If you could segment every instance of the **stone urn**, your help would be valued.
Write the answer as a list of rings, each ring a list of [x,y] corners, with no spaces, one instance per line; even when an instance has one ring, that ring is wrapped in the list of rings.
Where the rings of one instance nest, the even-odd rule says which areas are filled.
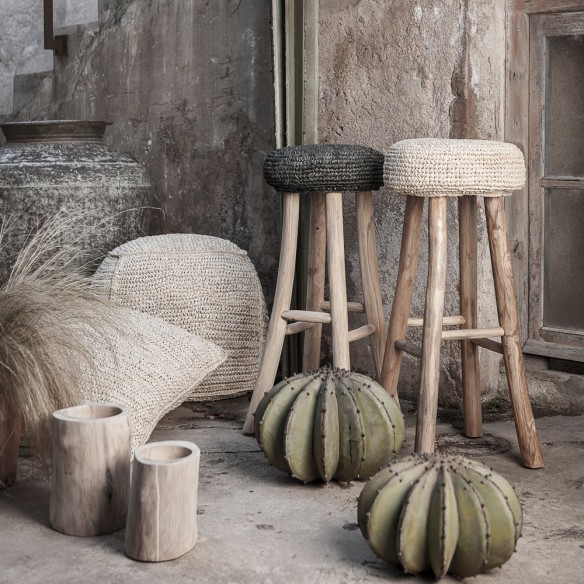
[[[59,213],[62,218],[72,220],[63,243],[73,244],[76,250],[84,252],[83,263],[95,264],[112,249],[124,242],[149,234],[149,224],[155,213],[152,207],[154,200],[150,182],[143,167],[130,157],[111,150],[102,141],[108,123],[101,121],[66,121],[13,122],[0,125],[7,142],[0,146],[0,214],[12,224],[0,259],[0,281],[4,281],[13,260],[29,234],[35,230],[39,223],[51,219]]]

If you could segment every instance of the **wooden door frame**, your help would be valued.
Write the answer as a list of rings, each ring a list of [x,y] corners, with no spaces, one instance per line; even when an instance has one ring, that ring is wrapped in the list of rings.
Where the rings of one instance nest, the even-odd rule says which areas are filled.
[[[319,59],[319,0],[271,0],[275,114],[275,140],[277,148],[294,145],[318,143]],[[292,300],[292,308],[304,307],[306,300],[310,214],[309,200],[303,198],[301,205],[295,283]],[[303,335],[286,336],[281,361],[281,375],[287,376],[301,369]]]
[[[543,87],[541,60],[543,58],[541,38],[537,38],[540,26],[546,21],[545,15],[584,11],[584,0],[506,0],[506,73],[505,96],[505,140],[516,144],[525,155],[529,180],[523,189],[507,200],[507,215],[509,230],[510,247],[516,284],[522,336],[525,353],[570,360],[584,361],[584,348],[549,341],[541,338],[540,331],[543,321],[542,298],[542,236],[541,207],[544,187],[549,186],[544,180],[540,181],[538,175],[543,169],[543,153],[541,145],[543,114],[542,94],[533,90],[535,83]],[[529,115],[530,111],[541,111],[542,117],[539,121]],[[560,20],[570,21],[572,15],[561,15]],[[528,195],[537,191],[539,196]]]

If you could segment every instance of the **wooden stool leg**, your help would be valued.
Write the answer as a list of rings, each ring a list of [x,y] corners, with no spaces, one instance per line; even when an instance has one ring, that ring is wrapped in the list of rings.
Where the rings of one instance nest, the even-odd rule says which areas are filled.
[[[337,192],[326,193],[327,237],[327,251],[331,309],[332,340],[333,350],[333,366],[350,370],[350,359],[348,333],[348,320],[346,286],[343,223],[343,217],[342,194]]]
[[[384,355],[386,339],[385,321],[382,303],[377,255],[372,193],[369,191],[356,193],[356,205],[359,259],[365,310],[368,324],[374,325],[376,330],[371,337],[371,344],[377,378],[381,375],[382,362]]]
[[[294,277],[298,232],[300,197],[299,193],[285,193],[283,200],[283,227],[278,274],[274,301],[268,329],[265,347],[258,377],[251,398],[243,430],[243,434],[254,434],[254,423],[253,416],[262,397],[273,386],[284,341],[287,322],[281,316],[282,312],[290,308],[291,299]]]
[[[465,320],[465,328],[477,328],[477,200],[475,196],[464,196],[459,198],[459,257],[460,279],[460,312]],[[482,418],[480,394],[480,377],[478,353],[478,347],[469,340],[461,340],[462,377],[463,385],[464,434],[469,437],[478,437],[482,435]]]
[[[520,330],[517,310],[515,290],[510,253],[508,249],[506,222],[503,197],[485,197],[485,207],[499,322],[505,333],[503,339],[504,359],[510,396],[513,409],[522,463],[528,468],[540,468],[544,465],[542,452],[529,397],[520,340]]]
[[[395,347],[395,341],[405,337],[417,267],[424,201],[423,197],[408,196],[405,211],[398,274],[389,323],[382,369],[379,383],[397,400],[397,388],[403,352]]]
[[[324,296],[326,249],[326,210],[324,193],[313,193],[311,200],[311,218],[308,269],[306,311],[320,311]],[[318,368],[320,364],[320,359],[322,324],[315,323],[312,327],[305,331],[303,353],[303,371],[307,372]]]
[[[434,449],[440,370],[441,342],[446,273],[447,245],[447,229],[446,225],[447,197],[432,197],[429,202],[429,265],[422,342],[422,362],[415,445],[415,453],[432,453]]]

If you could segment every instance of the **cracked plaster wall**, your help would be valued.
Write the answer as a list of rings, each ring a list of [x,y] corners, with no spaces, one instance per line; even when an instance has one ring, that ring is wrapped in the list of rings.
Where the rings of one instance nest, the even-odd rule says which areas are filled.
[[[273,292],[278,254],[279,200],[263,180],[261,170],[265,153],[274,147],[274,122],[272,90],[270,12],[254,0],[180,0],[100,0],[99,21],[91,25],[70,27],[57,31],[69,35],[69,57],[55,57],[55,75],[45,79],[30,101],[17,115],[18,119],[104,119],[114,123],[106,132],[106,140],[116,150],[129,153],[146,167],[157,193],[162,212],[156,215],[154,232],[193,232],[226,238],[247,250],[259,273],[269,298]]]
[[[261,167],[265,152],[273,147],[273,117],[268,9],[253,0],[236,0],[173,2],[166,0],[100,0],[99,22],[88,27],[70,27],[70,58],[56,60],[56,77],[44,80],[41,88],[19,115],[21,119],[72,117],[104,118],[114,122],[107,136],[112,147],[129,152],[148,168],[165,214],[158,222],[158,231],[199,232],[224,237],[247,249],[259,272],[269,298],[273,292],[277,259],[279,218],[277,200],[262,180]],[[496,0],[320,0],[320,141],[362,143],[383,150],[397,140],[422,136],[503,139],[504,17],[503,3]],[[398,263],[404,200],[383,189],[374,196],[384,305],[388,316]],[[483,213],[479,213],[479,289],[479,325],[493,324],[495,313]],[[449,205],[450,237],[448,267],[447,314],[458,313],[458,286],[456,205]],[[444,346],[441,398],[454,403],[460,395],[458,348],[455,343]],[[346,198],[347,269],[349,292],[355,298],[359,282],[353,202]],[[497,356],[481,353],[483,391],[496,392],[499,364]],[[412,313],[422,314],[428,253],[423,244]],[[417,363],[406,356],[400,392],[413,397],[417,391]],[[372,373],[368,344],[362,342],[352,345],[353,366]]]
[[[11,114],[13,110],[13,77],[18,74],[33,73],[52,69],[53,61],[52,51],[45,51],[43,47],[42,12],[42,2],[35,0],[2,0],[0,11],[0,114]]]
[[[493,0],[408,0],[389,2],[385,0],[321,0],[320,49],[321,89],[319,133],[321,141],[362,143],[384,151],[397,140],[418,137],[503,139],[504,71],[505,44],[504,3]],[[374,195],[383,298],[388,318],[398,265],[405,200],[383,189]],[[479,214],[479,325],[495,324],[496,315],[483,210]],[[446,314],[458,314],[458,233],[456,204],[452,200],[448,207],[449,237],[446,301]],[[458,343],[444,343],[441,382],[441,401],[457,403],[461,393]],[[350,295],[356,298],[360,280],[356,240],[354,203],[348,197],[345,202],[347,265]],[[425,281],[427,273],[427,230],[424,225],[412,314],[423,315]],[[481,350],[482,390],[490,395],[497,391],[500,358]],[[417,394],[418,362],[405,355],[399,392],[412,398]],[[360,368],[372,373],[369,345],[361,341],[352,345],[352,361]],[[353,326],[360,324],[355,316]]]

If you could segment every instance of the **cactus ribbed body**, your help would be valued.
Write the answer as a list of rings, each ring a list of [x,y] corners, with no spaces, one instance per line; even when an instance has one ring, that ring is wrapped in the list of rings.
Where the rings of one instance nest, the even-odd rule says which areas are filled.
[[[520,503],[511,485],[500,475],[480,463],[456,456],[424,455],[414,455],[398,459],[379,472],[366,484],[359,498],[358,517],[360,529],[375,553],[389,562],[402,565],[405,571],[413,574],[432,569],[438,580],[448,572],[462,578],[472,576],[503,564],[511,557],[522,530],[522,512]]]
[[[270,390],[260,402],[255,415],[255,436],[267,459],[278,468],[305,482],[321,479],[326,482],[335,479],[345,481],[368,478],[399,451],[404,437],[404,420],[398,404],[378,383],[363,375],[335,368],[323,368],[309,373],[296,375],[283,381]]]

